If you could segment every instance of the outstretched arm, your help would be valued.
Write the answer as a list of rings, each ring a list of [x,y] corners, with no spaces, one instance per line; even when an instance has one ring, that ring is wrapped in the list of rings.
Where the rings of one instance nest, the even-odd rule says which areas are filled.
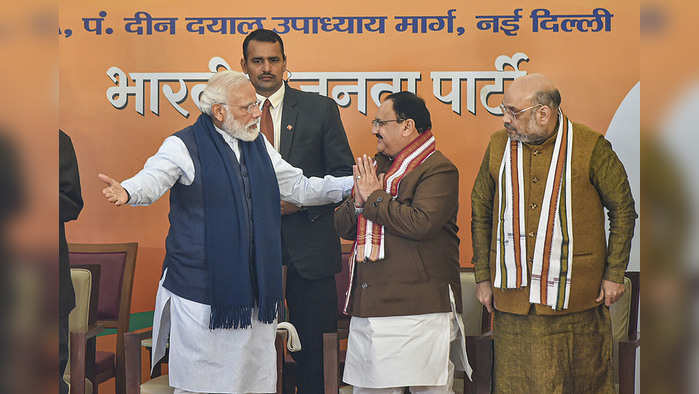
[[[163,143],[156,154],[147,160],[142,170],[133,177],[120,183],[106,175],[100,173],[99,177],[107,186],[102,192],[106,199],[117,206],[126,204],[138,206],[149,205],[156,201],[178,181],[186,185],[191,184],[195,176],[193,163],[187,148],[181,139],[171,135]]]
[[[304,176],[301,169],[294,167],[284,160],[278,152],[265,139],[268,153],[274,168],[279,186],[281,199],[299,206],[309,206],[322,205],[340,202],[344,197],[348,196],[353,186],[353,181],[352,176],[336,177],[327,175],[323,178],[314,177],[308,178]]]

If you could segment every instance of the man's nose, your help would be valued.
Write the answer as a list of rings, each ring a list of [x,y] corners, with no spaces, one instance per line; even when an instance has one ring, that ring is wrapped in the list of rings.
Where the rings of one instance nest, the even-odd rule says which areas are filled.
[[[269,72],[271,69],[271,62],[267,60],[264,60],[262,64],[262,68],[263,72]]]

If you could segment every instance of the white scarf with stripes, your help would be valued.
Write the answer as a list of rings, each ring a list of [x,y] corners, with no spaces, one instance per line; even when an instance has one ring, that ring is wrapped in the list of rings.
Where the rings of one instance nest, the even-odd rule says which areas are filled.
[[[521,142],[508,139],[500,167],[498,180],[499,196],[497,209],[499,213],[497,226],[495,274],[494,287],[499,288],[518,288],[530,286],[530,302],[549,306],[555,310],[567,309],[569,304],[573,256],[571,175],[572,171],[571,165],[573,142],[573,131],[572,124],[559,110],[559,125],[553,153],[547,177],[536,235],[530,284],[528,284],[525,216],[526,218],[522,156],[523,151]]]

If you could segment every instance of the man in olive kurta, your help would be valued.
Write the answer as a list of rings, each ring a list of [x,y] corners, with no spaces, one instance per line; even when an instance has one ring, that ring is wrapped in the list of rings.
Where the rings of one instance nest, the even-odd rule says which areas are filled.
[[[494,390],[499,393],[613,393],[611,324],[608,307],[620,297],[624,290],[623,281],[637,215],[624,167],[604,137],[584,125],[568,121],[560,109],[560,94],[551,81],[538,73],[514,80],[505,93],[502,106],[505,128],[492,135],[472,191],[472,236],[478,300],[490,310],[495,310],[494,359]],[[609,241],[605,240],[604,207],[609,210]]]

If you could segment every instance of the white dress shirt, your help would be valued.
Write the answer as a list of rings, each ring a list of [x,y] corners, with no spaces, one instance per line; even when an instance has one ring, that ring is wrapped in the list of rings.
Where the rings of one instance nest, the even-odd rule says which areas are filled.
[[[282,83],[281,87],[274,93],[268,97],[265,97],[257,93],[256,94],[257,98],[260,103],[260,108],[262,111],[265,100],[269,99],[271,104],[270,111],[273,123],[274,135],[274,139],[273,144],[275,149],[279,152],[280,144],[280,137],[281,133],[280,131],[283,108],[283,100],[285,92],[285,84]]]

